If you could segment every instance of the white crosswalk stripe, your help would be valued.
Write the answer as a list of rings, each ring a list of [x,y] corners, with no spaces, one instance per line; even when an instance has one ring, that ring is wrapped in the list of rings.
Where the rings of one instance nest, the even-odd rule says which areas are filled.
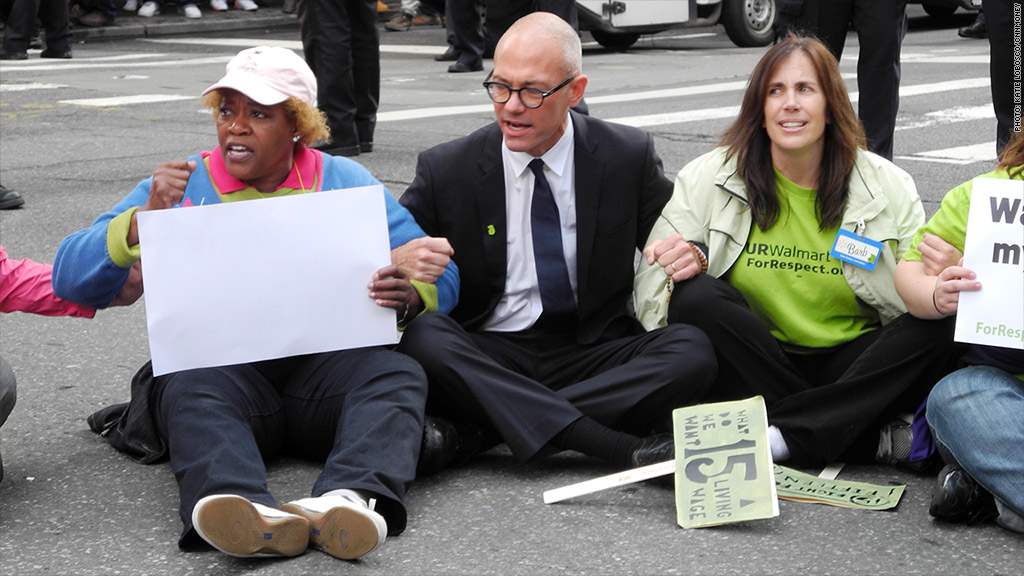
[[[592,106],[623,104],[655,100],[674,100],[671,112],[613,117],[607,119],[614,122],[650,129],[670,125],[732,119],[738,114],[739,105],[698,108],[687,107],[682,99],[728,94],[727,99],[735,103],[746,86],[746,79],[701,85],[652,90],[588,95],[587,102]],[[41,63],[38,59],[4,64],[0,92],[15,92],[69,88],[61,84],[38,82],[15,83],[11,78],[22,72],[47,72],[78,69],[113,69],[139,71],[150,69],[196,66],[227,63],[231,56],[178,57],[162,52],[126,54]],[[990,121],[994,116],[990,105],[948,107],[913,118],[902,118],[896,129],[900,131],[924,129],[951,124],[983,120]],[[992,161],[994,148],[992,141],[925,151],[902,155],[898,159],[961,164]],[[428,107],[398,110],[381,110],[376,121],[383,123],[491,113],[491,103]],[[271,45],[302,51],[301,41],[245,38],[179,38],[147,39],[143,41],[156,46],[189,45],[241,48],[259,45]],[[128,94],[94,98],[59,99],[59,104],[108,108],[196,99],[192,94]],[[990,82],[987,75],[963,79],[900,86],[900,97],[904,99],[960,91],[983,90],[987,93]],[[988,62],[987,54],[965,56],[952,51],[948,53],[903,53],[903,63],[982,65]],[[442,53],[444,46],[394,45],[381,45],[381,53],[430,55]],[[118,79],[146,79],[144,72],[119,76]],[[859,98],[858,92],[850,92],[851,100],[856,103]],[[850,80],[854,74],[843,74]]]

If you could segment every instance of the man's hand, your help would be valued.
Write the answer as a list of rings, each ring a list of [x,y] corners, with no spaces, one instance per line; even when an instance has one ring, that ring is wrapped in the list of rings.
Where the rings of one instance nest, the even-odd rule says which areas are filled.
[[[423,308],[419,295],[409,281],[408,275],[401,269],[393,264],[382,268],[375,272],[368,286],[369,296],[374,299],[378,306],[395,309],[398,322],[402,323],[410,320],[419,314]]]
[[[138,244],[138,236],[137,213],[142,211],[167,209],[181,202],[191,174],[196,167],[196,161],[179,160],[160,164],[156,167],[147,202],[132,215],[127,241],[127,246],[134,246]]]
[[[918,244],[918,249],[921,253],[921,261],[924,265],[927,275],[937,276],[944,270],[953,266],[957,266],[961,263],[963,255],[958,249],[940,237],[929,233],[925,233],[922,242]]]
[[[693,277],[700,273],[701,265],[691,245],[678,234],[673,234],[667,238],[654,241],[644,249],[643,254],[648,264],[652,266],[656,263],[663,267],[666,275],[672,278],[673,282],[680,282]]]
[[[399,268],[412,279],[427,283],[434,283],[443,274],[453,255],[454,251],[446,238],[422,237],[413,240],[391,251],[393,265]]]

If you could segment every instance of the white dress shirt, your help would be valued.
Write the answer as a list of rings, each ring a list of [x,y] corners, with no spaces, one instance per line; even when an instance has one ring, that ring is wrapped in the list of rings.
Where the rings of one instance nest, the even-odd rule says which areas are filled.
[[[535,158],[524,152],[511,151],[502,141],[502,156],[504,171],[507,224],[507,269],[504,293],[491,316],[483,325],[482,330],[512,332],[528,329],[537,321],[543,310],[539,288],[532,239],[531,210],[535,177],[528,164]],[[562,233],[562,243],[571,286],[575,296],[577,289],[577,242],[573,127],[570,119],[562,136],[556,144],[541,157],[545,164],[544,172],[558,208]]]

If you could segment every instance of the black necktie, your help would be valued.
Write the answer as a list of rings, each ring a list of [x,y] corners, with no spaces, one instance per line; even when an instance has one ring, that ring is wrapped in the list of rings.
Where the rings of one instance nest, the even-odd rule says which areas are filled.
[[[561,330],[569,330],[574,327],[576,318],[576,307],[563,250],[560,219],[557,206],[546,178],[543,173],[544,161],[538,158],[530,162],[529,167],[535,175],[535,183],[531,211],[531,221],[534,255],[543,310],[542,316],[536,325]]]

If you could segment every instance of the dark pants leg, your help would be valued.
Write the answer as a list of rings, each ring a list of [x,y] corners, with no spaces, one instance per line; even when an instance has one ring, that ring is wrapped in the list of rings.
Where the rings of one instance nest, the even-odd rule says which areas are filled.
[[[459,52],[458,61],[471,66],[482,60],[485,46],[485,39],[483,25],[483,4],[481,0],[447,0],[446,7],[446,21],[448,25],[452,46]]]
[[[318,86],[318,107],[326,113],[333,141],[333,147],[357,147],[361,143],[372,143],[379,95],[379,33],[376,26],[376,2],[372,0],[304,0],[300,4],[302,41],[306,60],[316,77]]]
[[[403,499],[414,477],[421,443],[424,409],[427,392],[426,378],[421,367],[409,357],[384,348],[366,348],[315,356],[294,372],[283,393],[286,418],[291,423],[307,421],[308,425],[290,425],[289,450],[319,460],[326,460],[323,470],[313,486],[311,496],[318,496],[335,489],[344,488],[367,491],[378,496],[376,510],[386,518],[390,535],[402,533],[408,521]]]
[[[1009,139],[1014,128],[1014,82],[1020,82],[1020,77],[1015,80],[1013,63],[1014,53],[1014,4],[1022,4],[1017,0],[984,0],[983,4],[990,46],[991,95],[997,122],[996,138],[998,151],[1002,151]]]
[[[28,46],[40,7],[40,0],[14,0],[10,6],[9,14],[5,23],[5,28],[3,34],[3,49],[9,53],[27,53]]]
[[[843,362],[848,365],[838,379],[779,402],[769,412],[769,420],[782,431],[796,462],[806,462],[811,465],[825,464],[843,457],[848,460],[861,461],[872,459],[877,443],[877,427],[901,413],[914,413],[936,382],[955,368],[965,348],[953,341],[954,318],[937,321],[923,320],[905,314],[874,332],[869,346],[860,354]]]
[[[431,384],[428,411],[441,411],[450,417],[492,426],[522,462],[538,454],[555,435],[585,414],[606,426],[634,431],[649,428],[676,407],[698,401],[714,378],[714,367],[706,337],[689,327],[677,327],[585,348],[564,337],[547,335],[534,331],[514,333],[465,332],[451,317],[430,314],[416,319],[407,328],[398,349],[421,362]]]
[[[376,118],[380,97],[380,61],[378,17],[376,0],[349,0],[349,15],[352,25],[352,42],[351,46],[353,66],[352,73],[354,86],[355,120],[359,144],[368,144],[374,141]]]
[[[72,35],[69,26],[69,12],[67,0],[40,0],[39,17],[46,34],[46,51],[50,54],[59,55],[70,52]]]
[[[421,371],[407,358],[386,350],[362,349],[232,366],[184,371],[156,378],[150,406],[159,432],[165,438],[180,494],[180,516],[185,526],[179,544],[187,548],[199,543],[191,524],[191,512],[199,498],[213,494],[235,494],[274,508],[277,504],[267,488],[265,462],[280,452],[286,445],[303,447],[300,453],[311,455],[327,454],[327,461],[314,489],[314,495],[342,487],[368,490],[381,496],[381,512],[389,522],[389,529],[400,531],[405,526],[404,493],[414,474],[421,432],[426,383]],[[386,433],[377,423],[394,425]]]
[[[858,113],[867,137],[868,149],[890,160],[893,156],[893,135],[899,103],[900,63],[900,49],[907,25],[905,12],[906,0],[816,0],[805,5],[807,27],[818,34],[839,61],[842,57],[850,22],[854,23],[859,38],[858,73]]]
[[[906,314],[887,325],[846,344],[813,356],[786,353],[760,319],[751,311],[740,293],[725,281],[702,275],[675,286],[669,312],[669,322],[687,322],[705,331],[713,343],[719,364],[719,377],[712,396],[718,399],[737,399],[759,394],[765,397],[770,423],[782,430],[795,464],[812,466],[835,461],[864,435],[875,435],[874,425],[901,411],[913,412],[939,378],[953,369],[962,349],[952,341],[953,320],[923,321]]]
[[[858,114],[865,128],[868,149],[892,161],[894,132],[899,105],[899,89],[901,74],[900,59],[901,45],[907,29],[906,0],[857,0],[854,4],[853,22],[857,30],[860,48],[857,67],[859,96],[858,105]]]

